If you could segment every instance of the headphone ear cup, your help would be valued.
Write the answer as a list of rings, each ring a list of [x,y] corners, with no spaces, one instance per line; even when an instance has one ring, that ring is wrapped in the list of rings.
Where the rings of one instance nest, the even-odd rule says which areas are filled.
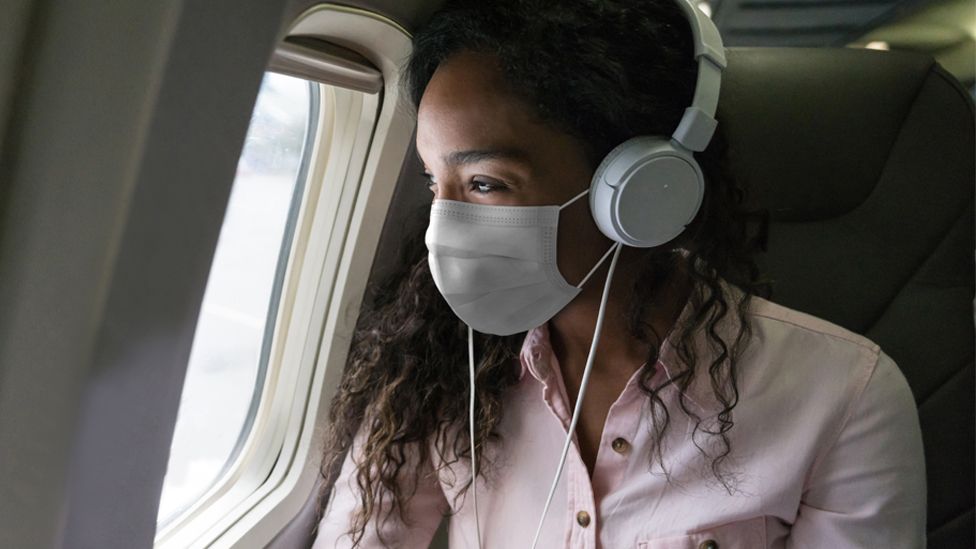
[[[632,247],[648,248],[661,245],[677,237],[694,218],[700,207],[704,192],[704,178],[700,167],[690,152],[661,137],[641,136],[626,141],[611,151],[600,164],[594,174],[589,195],[592,215],[601,231],[610,239]]]

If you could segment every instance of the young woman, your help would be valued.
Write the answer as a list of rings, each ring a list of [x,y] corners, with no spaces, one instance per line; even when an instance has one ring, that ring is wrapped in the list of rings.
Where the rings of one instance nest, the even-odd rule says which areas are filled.
[[[450,2],[416,35],[405,78],[418,111],[416,149],[425,166],[434,201],[425,249],[418,234],[400,272],[378,292],[364,312],[341,387],[333,403],[324,467],[325,487],[315,547],[426,547],[443,516],[450,516],[450,547],[560,547],[603,548],[923,547],[925,516],[925,478],[917,414],[909,388],[893,361],[869,340],[822,320],[767,302],[751,253],[753,246],[742,190],[722,169],[721,123],[707,151],[695,154],[705,175],[704,194],[694,219],[679,236],[652,248],[615,247],[597,225],[585,194],[603,157],[635,135],[670,136],[691,103],[698,76],[690,24],[677,0],[577,0],[556,2],[499,0]],[[469,421],[469,361],[474,357],[475,418]]]

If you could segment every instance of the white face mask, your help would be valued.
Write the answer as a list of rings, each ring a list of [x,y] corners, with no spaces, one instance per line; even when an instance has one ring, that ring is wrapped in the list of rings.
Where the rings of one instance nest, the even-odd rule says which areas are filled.
[[[446,200],[434,200],[425,241],[429,251],[428,260],[434,282],[455,314],[470,327],[482,333],[504,336],[526,331],[544,324],[578,295],[583,285],[610,254],[613,247],[603,256],[577,286],[570,285],[558,270],[556,260],[559,211],[586,194],[588,189],[561,206],[493,206]]]

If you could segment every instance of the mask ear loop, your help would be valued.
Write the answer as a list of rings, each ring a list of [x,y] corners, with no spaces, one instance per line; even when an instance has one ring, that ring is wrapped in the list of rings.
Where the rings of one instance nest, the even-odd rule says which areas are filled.
[[[556,474],[549,492],[541,518],[531,546],[533,549],[537,546],[544,522],[549,509],[565,463],[579,417],[581,409],[581,404],[586,390],[602,328],[612,278],[622,246],[619,242],[612,247],[614,253],[610,265],[601,300],[594,332],[571,421],[563,448]]]
[[[614,243],[600,259],[591,269],[581,281],[577,286],[577,288],[582,288],[589,279],[597,270],[603,264],[606,259],[619,245],[618,243]]]
[[[575,202],[580,198],[590,192],[588,188],[583,191],[565,203],[558,207],[560,211],[571,205]]]
[[[475,367],[473,337],[473,329],[468,325],[468,346],[469,368],[470,387],[469,410],[469,432],[471,472],[471,482],[470,489],[472,494],[476,527],[476,537],[478,549],[481,549],[480,521],[478,509],[477,492],[477,488],[476,484],[477,476],[475,446]]]
[[[600,259],[590,270],[576,287],[581,288],[603,263],[617,245],[615,242]],[[571,205],[589,192],[589,189],[586,189],[559,207],[560,212],[561,211]]]

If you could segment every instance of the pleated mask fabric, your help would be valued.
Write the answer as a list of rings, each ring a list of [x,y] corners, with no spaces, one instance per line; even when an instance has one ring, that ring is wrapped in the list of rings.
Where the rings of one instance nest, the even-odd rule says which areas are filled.
[[[425,242],[429,251],[428,261],[435,284],[456,315],[473,329],[486,334],[510,335],[528,330],[544,324],[578,295],[581,288],[569,284],[558,270],[556,262],[557,232],[560,210],[584,195],[585,191],[562,206],[497,206],[438,199],[433,202]]]

